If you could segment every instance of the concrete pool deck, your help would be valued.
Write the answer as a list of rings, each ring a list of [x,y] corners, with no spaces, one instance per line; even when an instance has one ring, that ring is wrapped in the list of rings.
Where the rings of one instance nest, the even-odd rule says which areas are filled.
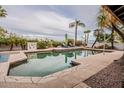
[[[37,52],[43,52],[56,51],[65,51],[76,50],[80,50],[80,49],[84,50],[88,50],[99,51],[103,51],[103,49],[98,49],[85,47],[71,47],[67,48],[52,48],[44,49],[30,50],[26,50],[12,51],[4,51],[0,52],[0,54],[7,54],[5,53],[9,54],[22,52],[26,53]],[[110,52],[115,51],[117,50],[105,49],[106,52]]]
[[[44,77],[25,77],[11,76],[7,76],[8,71],[9,69],[9,65],[19,61],[24,60],[27,58],[25,54],[24,53],[29,51],[25,51],[18,52],[20,51],[16,52],[14,51],[15,53],[12,52],[8,61],[9,62],[0,63],[0,87],[34,87],[40,87],[45,88],[43,87],[50,88],[65,88],[63,87],[70,88],[77,88],[82,87],[86,88],[91,86],[86,85],[83,81],[84,81],[90,77],[94,75],[112,63],[113,63],[113,61],[118,59],[123,55],[123,51],[114,51],[110,53],[105,53],[105,55],[103,55],[103,53],[98,54],[94,55],[93,55],[79,59],[75,60],[72,61],[80,63],[80,65],[74,67],[61,71],[54,73]],[[46,49],[49,51],[51,51],[51,49]],[[36,52],[39,50],[35,51]],[[42,51],[44,51],[43,49]]]

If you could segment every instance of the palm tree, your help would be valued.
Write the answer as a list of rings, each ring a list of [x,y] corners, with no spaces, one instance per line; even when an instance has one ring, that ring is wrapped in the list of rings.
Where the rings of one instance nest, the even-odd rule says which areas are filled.
[[[67,47],[68,45],[68,34],[65,34],[65,43]]]
[[[103,32],[99,29],[97,29],[93,31],[95,32],[93,34],[96,38],[93,44],[92,45],[92,49],[98,40],[99,41],[100,34]]]
[[[1,27],[0,28],[0,43],[1,43],[6,41],[5,34],[6,36],[7,31]],[[6,17],[7,14],[5,9],[2,8],[2,6],[0,6],[0,17]]]
[[[85,43],[88,44],[89,34],[91,31],[92,30],[86,30],[85,32],[84,30],[85,36]]]
[[[87,40],[86,36],[87,38],[85,31],[84,32],[84,36],[85,34],[84,38],[84,42],[86,45],[87,42],[86,38]]]
[[[8,41],[10,45],[10,52],[12,50],[14,45],[16,41],[16,36],[14,34],[10,33],[8,40]]]
[[[100,10],[100,13],[97,19],[98,19],[98,25],[103,31],[103,28],[106,28],[111,29],[112,33],[111,31],[111,43],[112,49],[114,46],[114,30],[117,34],[118,32],[118,34],[122,39],[124,42],[124,33],[117,27],[119,22],[118,21],[112,14],[110,17],[110,13],[103,8]]]
[[[98,28],[100,28],[93,31],[95,31],[94,34],[98,33],[97,34],[96,37],[97,35],[97,37],[92,46],[92,49],[99,38],[100,32],[101,30],[103,33],[104,29],[105,28],[109,28],[110,27],[107,22],[108,22],[107,17],[103,11],[104,10],[100,10],[99,14],[97,18],[98,24]],[[105,40],[105,37],[104,38]]]
[[[0,6],[0,7],[0,17],[6,17],[7,14],[5,9],[1,7],[3,6]]]
[[[0,37],[6,37],[4,36],[8,33],[7,32],[4,28],[0,27]]]
[[[27,41],[27,39],[26,39],[22,37],[21,37],[19,41],[22,49],[24,49],[22,50],[26,49]]]
[[[6,37],[7,31],[1,27],[0,28],[0,47],[3,43],[4,45],[6,41]]]
[[[85,24],[83,23],[79,20],[75,19],[75,22],[73,22],[69,24],[69,28],[75,27],[75,38],[74,41],[75,39],[74,43],[74,47],[76,45],[77,39],[77,32],[78,26],[85,27]]]
[[[0,6],[0,17],[6,17],[7,14],[5,9],[2,8],[2,6]],[[1,27],[0,28],[0,37],[6,36],[4,35],[8,32],[6,30]]]

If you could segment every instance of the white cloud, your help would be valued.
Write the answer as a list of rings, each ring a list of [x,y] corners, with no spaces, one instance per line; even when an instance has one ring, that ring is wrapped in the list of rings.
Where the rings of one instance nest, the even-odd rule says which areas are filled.
[[[93,14],[94,11],[95,13],[95,8],[92,7],[94,6],[69,6],[64,7],[64,6],[59,9],[58,7],[54,6],[50,6],[50,8],[52,7],[52,10],[44,9],[38,7],[38,11],[36,5],[34,10],[34,6],[5,6],[6,10],[7,8],[8,15],[5,19],[1,19],[0,24],[0,25],[5,27],[6,28],[10,31],[21,34],[29,35],[39,35],[43,37],[47,37],[55,39],[64,39],[64,34],[68,33],[67,34],[72,38],[73,37],[74,39],[74,27],[73,29],[69,29],[69,23],[75,20],[71,18],[78,17],[83,22],[87,25],[87,23],[89,28],[92,25],[94,25],[94,21],[95,17],[94,17],[96,13]],[[78,38],[82,37],[84,29],[79,27],[78,30]],[[71,14],[70,18],[69,16],[67,17],[68,14]],[[89,8],[91,8],[91,12],[90,10]],[[68,11],[65,11],[66,9]],[[88,12],[87,10],[88,8]],[[64,11],[62,11],[63,9]],[[92,35],[91,36],[92,38]]]
[[[72,22],[72,19],[66,17],[55,12],[49,11],[41,11],[39,12],[33,12],[33,14],[31,15],[29,14],[22,18],[23,17],[17,16],[9,16],[5,19],[2,20],[2,24],[5,25],[5,24],[9,25],[5,27],[9,28],[8,29],[12,31],[13,30],[19,29],[26,32],[27,30],[29,33],[32,32],[40,34],[41,32],[41,36],[43,33],[43,35],[47,34],[45,35],[63,35],[69,31],[69,23]]]

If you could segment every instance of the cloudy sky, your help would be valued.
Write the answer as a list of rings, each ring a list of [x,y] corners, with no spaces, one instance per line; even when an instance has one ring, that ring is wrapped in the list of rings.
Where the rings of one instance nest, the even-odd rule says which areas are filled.
[[[49,5],[49,6],[44,5],[40,5],[26,6],[20,5],[18,6],[2,6],[7,10],[7,14],[8,14],[6,18],[1,18],[0,21],[0,25],[8,30],[8,32],[11,32],[28,37],[38,37],[54,39],[59,40],[64,40],[64,35],[67,34],[69,38],[74,38],[74,28],[69,28],[69,23],[73,22],[76,18],[77,19],[81,20],[81,22],[85,23],[86,27],[84,28],[79,27],[78,30],[78,39],[81,39],[83,36],[83,31],[88,29],[93,30],[97,28],[97,23],[96,18],[98,14],[100,6],[90,5],[89,6],[85,5],[80,6],[78,5],[70,5],[72,6],[63,5],[53,6]],[[91,31],[90,38],[91,40],[93,37]]]

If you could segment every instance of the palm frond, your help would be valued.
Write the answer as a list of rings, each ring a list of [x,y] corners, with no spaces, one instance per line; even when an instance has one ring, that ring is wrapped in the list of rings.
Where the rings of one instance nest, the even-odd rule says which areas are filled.
[[[84,33],[90,33],[91,31],[92,30],[88,30],[84,31]]]
[[[79,24],[78,22],[78,26],[86,27],[85,26],[85,24],[80,22]]]
[[[5,9],[2,8],[2,6],[0,6],[0,17],[6,17],[7,13]]]
[[[69,24],[69,28],[75,27],[75,24],[77,23],[73,22]]]

